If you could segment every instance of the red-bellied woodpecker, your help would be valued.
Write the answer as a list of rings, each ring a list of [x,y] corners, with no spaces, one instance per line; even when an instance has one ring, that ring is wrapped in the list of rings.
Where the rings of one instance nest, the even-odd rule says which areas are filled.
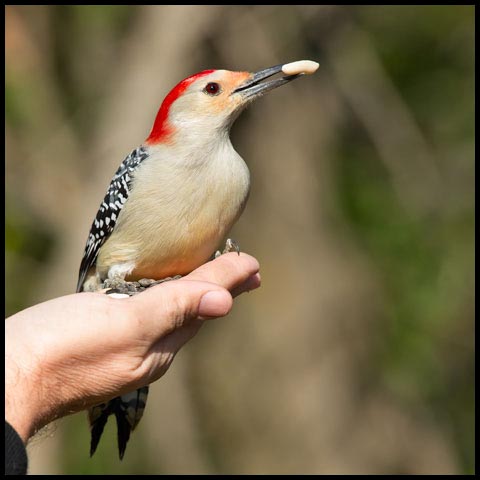
[[[240,215],[248,197],[250,181],[248,168],[230,142],[229,131],[236,118],[249,103],[263,94],[304,74],[316,71],[318,64],[307,60],[268,68],[255,73],[220,70],[206,70],[186,78],[173,88],[163,101],[149,137],[122,162],[112,180],[91,227],[80,268],[77,291],[95,291],[109,285],[146,278],[159,280],[170,276],[187,274],[207,261]],[[141,419],[149,390],[147,386],[90,409],[89,416],[92,437],[90,454],[94,453],[109,415],[114,414],[117,421],[119,454],[122,459],[131,432]],[[283,72],[283,77],[268,81],[264,80]]]

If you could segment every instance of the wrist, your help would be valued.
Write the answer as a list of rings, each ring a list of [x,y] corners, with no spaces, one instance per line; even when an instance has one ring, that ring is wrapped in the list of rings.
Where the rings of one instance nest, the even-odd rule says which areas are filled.
[[[39,429],[46,424],[42,421],[48,416],[48,402],[41,393],[45,390],[42,380],[40,361],[28,346],[13,340],[12,337],[8,338],[8,326],[6,332],[5,355],[5,420],[14,428],[25,443]]]

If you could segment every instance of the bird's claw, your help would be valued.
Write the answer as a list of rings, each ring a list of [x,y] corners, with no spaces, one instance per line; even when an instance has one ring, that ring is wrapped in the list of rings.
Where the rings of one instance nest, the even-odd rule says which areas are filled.
[[[240,252],[240,248],[238,244],[232,239],[228,238],[226,242],[223,251],[217,250],[215,253],[214,258],[218,258],[220,255],[235,251],[239,256]]]
[[[167,281],[180,279],[182,275],[177,275],[173,277],[167,277],[163,279],[157,280],[144,278],[137,281],[128,282],[124,280],[115,278],[116,279],[106,279],[103,284],[103,288],[107,288],[106,294],[118,293],[121,294],[126,294],[130,296],[140,293],[150,287],[163,283]]]

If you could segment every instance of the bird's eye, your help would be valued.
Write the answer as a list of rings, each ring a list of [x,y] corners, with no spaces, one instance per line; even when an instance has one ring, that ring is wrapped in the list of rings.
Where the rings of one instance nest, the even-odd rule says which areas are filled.
[[[207,84],[204,90],[207,94],[214,96],[214,95],[218,95],[220,93],[221,89],[219,84],[214,82],[212,82]]]

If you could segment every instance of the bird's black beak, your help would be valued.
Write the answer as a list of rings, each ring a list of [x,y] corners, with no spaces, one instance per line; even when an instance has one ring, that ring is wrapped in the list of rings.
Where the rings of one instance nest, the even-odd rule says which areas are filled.
[[[239,93],[245,98],[249,98],[260,95],[287,83],[301,76],[301,74],[289,75],[285,75],[282,77],[266,82],[262,82],[262,81],[279,73],[282,72],[283,63],[282,65],[273,66],[257,72],[253,74],[253,77],[249,79],[234,90],[232,93]]]

